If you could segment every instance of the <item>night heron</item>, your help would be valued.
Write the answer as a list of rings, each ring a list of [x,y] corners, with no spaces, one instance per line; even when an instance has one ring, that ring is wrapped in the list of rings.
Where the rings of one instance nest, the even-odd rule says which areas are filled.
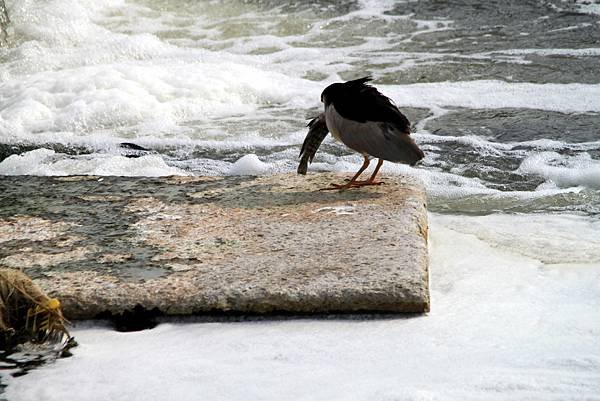
[[[331,184],[331,189],[345,189],[370,185],[382,184],[375,179],[384,160],[414,165],[425,156],[410,135],[410,123],[389,98],[380,93],[377,89],[367,83],[371,78],[365,77],[343,83],[335,83],[327,87],[321,94],[321,100],[324,104],[324,112],[309,122],[309,131],[304,141],[300,154],[301,158],[297,173],[306,174],[308,164],[313,158],[321,143],[330,131],[336,139],[350,148],[362,154],[364,158],[363,164],[356,174],[345,184]],[[369,166],[371,157],[379,159],[376,167],[368,180],[356,181],[362,172]]]

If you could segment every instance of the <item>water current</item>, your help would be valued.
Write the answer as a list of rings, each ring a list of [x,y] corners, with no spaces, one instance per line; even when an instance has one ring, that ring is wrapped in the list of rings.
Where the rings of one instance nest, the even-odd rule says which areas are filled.
[[[64,1],[14,1],[6,3],[12,19],[10,39],[0,50],[0,174],[62,175],[67,174],[137,175],[263,173],[294,171],[307,119],[321,111],[320,91],[332,82],[372,75],[376,86],[393,99],[411,120],[415,137],[428,156],[417,169],[388,164],[383,172],[415,174],[425,180],[433,210],[473,213],[499,211],[570,211],[597,216],[600,202],[600,83],[600,6],[589,2],[534,1],[481,2],[477,1],[362,1],[297,3],[278,1]],[[324,144],[310,170],[352,171],[360,165],[361,158],[330,138]],[[257,155],[248,171],[232,168],[236,161],[248,153]],[[148,148],[146,152],[118,146],[125,141]]]

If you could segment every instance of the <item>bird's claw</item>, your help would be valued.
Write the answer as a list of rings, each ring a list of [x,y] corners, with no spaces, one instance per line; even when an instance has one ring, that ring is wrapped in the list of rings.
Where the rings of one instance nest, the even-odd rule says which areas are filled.
[[[350,187],[349,185],[343,185],[330,183],[330,187],[322,188],[320,188],[319,191],[336,190],[344,190]]]
[[[321,188],[320,191],[329,190],[338,190],[342,191],[351,188],[359,188],[364,186],[368,186],[375,185],[377,186],[385,184],[384,182],[380,181],[375,181],[365,180],[363,181],[359,181],[349,182],[345,184],[337,184],[331,183],[329,187],[325,188]],[[350,181],[348,178],[344,181]]]
[[[368,180],[364,180],[362,181],[356,181],[352,182],[351,186],[357,186],[355,187],[374,185],[381,185],[386,184],[382,181]],[[345,179],[345,181],[350,181],[350,179]]]

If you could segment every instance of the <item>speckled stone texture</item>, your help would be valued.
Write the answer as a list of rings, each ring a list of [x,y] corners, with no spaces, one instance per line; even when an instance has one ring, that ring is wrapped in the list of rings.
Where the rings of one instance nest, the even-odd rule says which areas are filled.
[[[427,312],[429,308],[426,199],[421,183],[407,177],[384,177],[385,185],[343,191],[318,191],[332,182],[343,182],[343,176],[318,173],[307,176],[281,175],[254,177],[177,177],[155,178],[88,177],[0,177],[0,266],[21,269],[33,278],[49,295],[61,299],[66,316],[73,319],[92,318],[103,312],[120,313],[139,304],[148,309],[157,308],[167,314],[215,313],[222,312],[263,313]]]

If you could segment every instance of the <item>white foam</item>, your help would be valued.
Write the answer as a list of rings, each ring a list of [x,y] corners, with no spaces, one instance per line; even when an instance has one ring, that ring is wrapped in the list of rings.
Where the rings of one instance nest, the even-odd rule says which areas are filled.
[[[255,19],[266,25],[248,36],[219,39],[230,46],[223,50],[201,49],[191,41],[184,43],[160,39],[165,30],[176,29],[182,17],[176,13],[166,11],[162,17],[155,15],[151,9],[119,0],[90,1],[56,0],[46,2],[19,0],[10,10],[20,43],[6,50],[0,83],[0,133],[11,142],[43,143],[53,140],[61,143],[82,144],[94,137],[109,143],[119,139],[144,138],[201,141],[205,132],[190,128],[196,121],[209,122],[223,117],[246,116],[250,120],[265,107],[291,111],[320,107],[319,95],[323,88],[361,60],[377,51],[377,61],[396,65],[398,59],[423,60],[448,56],[429,53],[404,53],[394,50],[389,38],[368,37],[356,44],[331,48],[314,48],[293,45],[298,41],[310,41],[319,33],[307,28],[297,34],[281,35],[263,34],[272,28],[272,17],[285,22],[286,16],[267,17],[266,12],[245,15],[250,20]],[[401,105],[432,108],[449,107],[521,107],[563,111],[600,111],[597,100],[600,95],[600,85],[558,84],[547,85],[506,83],[498,81],[471,81],[454,83],[437,83],[381,87]],[[319,32],[320,23],[382,17],[389,24],[411,18],[382,14],[395,3],[364,1],[359,10],[324,21],[306,15],[306,22]],[[190,30],[212,30],[228,16],[200,14]],[[329,78],[321,82],[298,78],[316,71]],[[250,52],[269,46],[281,49],[272,54],[258,55]],[[449,21],[432,21],[425,29],[445,28]],[[230,12],[240,18],[239,9]],[[247,132],[239,132],[242,141]]]
[[[261,175],[265,173],[269,168],[267,164],[263,163],[255,154],[249,154],[244,156],[235,162],[228,171],[228,175]]]
[[[383,91],[393,98],[397,105],[419,107],[462,107],[478,109],[513,108],[520,108],[567,112],[575,112],[600,111],[600,104],[597,100],[600,96],[600,84],[551,84],[509,83],[491,80],[479,81],[413,84],[402,86],[382,87]]]
[[[123,0],[83,0],[79,1],[71,0],[54,0],[39,2],[32,0],[14,1],[10,9],[16,35],[25,37],[30,40],[46,43],[56,46],[68,46],[84,43],[92,38],[101,37],[105,30],[93,22],[104,10],[123,4]]]
[[[130,126],[134,130],[143,128],[141,135],[163,137],[186,121],[253,113],[261,104],[280,103],[292,108],[318,104],[318,96],[322,85],[300,82],[282,91],[280,82],[283,77],[233,65],[206,66],[190,73],[190,66],[165,72],[167,68],[156,67],[111,67],[109,71],[93,69],[78,71],[83,74],[74,82],[75,87],[57,83],[69,80],[68,73],[56,73],[34,82],[27,80],[4,86],[7,108],[0,114],[5,123],[18,128],[28,138],[36,138],[31,132],[75,131],[79,136],[110,127]],[[388,87],[383,90],[391,95],[399,105],[419,107],[461,107],[484,108],[521,107],[568,112],[600,111],[596,98],[600,96],[600,85],[559,84],[509,84],[496,81],[476,81],[470,82],[421,84]],[[41,97],[23,88],[36,87]],[[95,89],[97,80],[107,87],[102,90]],[[175,97],[165,96],[162,91],[167,87]],[[235,75],[239,81],[231,84],[226,80]],[[187,76],[186,81],[180,81],[179,76]],[[106,102],[106,97],[111,97],[111,102]]]
[[[518,142],[514,142],[509,144],[511,148],[518,147],[531,147],[538,151],[547,150],[565,150],[586,151],[600,149],[600,141],[582,142],[572,143],[548,139],[538,139],[538,140]]]
[[[54,151],[47,149],[37,149],[32,151],[26,152],[20,155],[12,155],[0,162],[0,174],[5,175],[25,175],[29,174],[34,175],[44,175],[45,169],[43,164],[51,159],[55,155]]]
[[[425,133],[415,134],[414,137],[418,140],[424,140],[429,143],[436,143],[453,142],[475,148],[484,155],[489,154],[498,155],[506,151],[510,150],[515,146],[521,145],[523,143],[503,143],[490,141],[480,136],[472,135],[453,136],[449,135],[443,135],[443,136]]]
[[[44,73],[0,84],[0,117],[7,124],[13,125],[26,135],[26,139],[35,138],[36,133],[65,131],[85,136],[96,131],[114,128],[126,127],[142,136],[166,136],[180,124],[192,120],[208,120],[228,116],[250,114],[260,107],[268,104],[283,103],[295,104],[296,88],[282,85],[282,76],[239,64],[219,63],[166,64],[156,61],[151,65],[114,64],[98,67],[83,67],[75,71],[64,70]]]
[[[26,40],[5,52],[0,86],[0,130],[14,141],[39,143],[49,136],[60,142],[64,136],[83,138],[100,133],[108,137],[131,137],[132,133],[140,137],[168,137],[176,133],[191,134],[183,128],[190,121],[208,121],[227,116],[250,115],[266,105],[286,104],[297,107],[299,85],[292,82],[302,80],[274,70],[270,59],[233,55],[226,52],[174,46],[149,33],[129,34],[118,33],[101,26],[109,14],[126,15],[138,6],[127,4],[119,0],[74,2],[70,0],[56,0],[42,3],[23,0],[10,9],[13,22],[21,30],[15,33]],[[124,30],[129,32],[136,23],[134,18]]]
[[[581,12],[594,15],[600,15],[600,4],[596,1],[593,2],[589,0],[575,0],[576,5],[580,12]]]
[[[432,312],[420,317],[369,320],[315,319],[229,323],[165,323],[152,330],[122,334],[97,326],[83,326],[72,330],[80,345],[73,350],[74,356],[29,372],[26,376],[8,379],[7,398],[12,401],[37,400],[83,401],[100,400],[216,400],[425,400],[498,401],[592,399],[600,392],[600,319],[598,315],[600,271],[598,259],[583,260],[577,252],[595,244],[587,234],[580,237],[581,244],[575,243],[576,233],[594,230],[584,219],[573,216],[511,216],[479,217],[430,215]],[[570,231],[568,246],[574,245],[575,263],[547,266],[535,257],[543,254],[544,242],[543,226],[550,225],[552,234]],[[527,256],[521,252],[533,244],[536,248],[535,255]],[[491,224],[499,224],[500,232],[497,236],[492,229],[480,232]]]
[[[600,56],[600,48],[588,48],[568,49],[562,48],[558,49],[546,48],[536,48],[532,49],[509,49],[497,50],[477,54],[482,55],[505,54],[512,55],[528,55],[551,56],[564,56],[587,57],[596,57]]]
[[[534,153],[525,158],[518,169],[519,172],[539,175],[559,187],[572,187],[581,186],[594,189],[600,189],[600,161],[592,159],[588,153],[581,153],[575,156],[567,156],[561,155],[555,152],[541,152]]]
[[[129,158],[122,156],[99,154],[75,156],[69,156],[62,154],[58,154],[48,149],[38,149],[18,155],[12,155],[0,162],[0,175],[29,175],[52,176],[80,175],[123,176],[153,176],[190,175],[186,171],[173,167],[168,166],[160,155],[147,155],[135,158]]]

